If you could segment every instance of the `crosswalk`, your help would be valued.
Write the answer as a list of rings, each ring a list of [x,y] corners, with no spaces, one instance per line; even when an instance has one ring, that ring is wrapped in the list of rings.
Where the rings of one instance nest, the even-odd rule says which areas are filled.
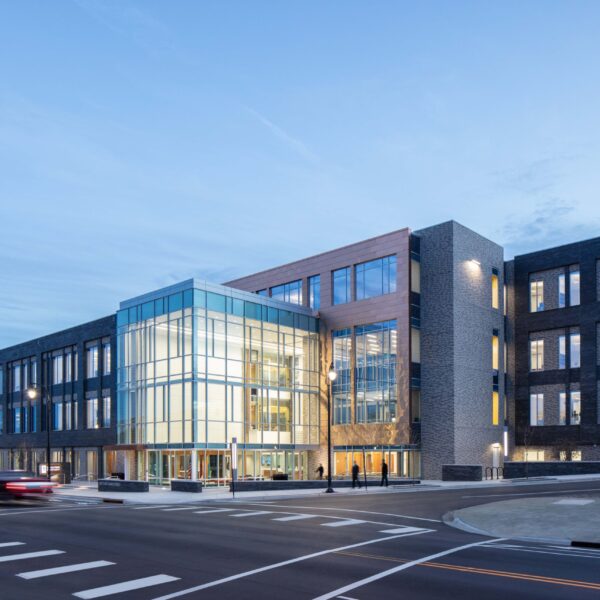
[[[176,576],[160,573],[152,575],[73,592],[72,596],[86,600],[111,596],[122,593],[166,584],[181,580]],[[61,582],[65,582],[65,577],[72,573],[114,566],[118,563],[104,560],[96,560],[94,561],[69,563],[57,566],[16,573],[15,576],[24,580],[34,580],[61,576]],[[58,556],[67,556],[68,552],[58,549],[28,551],[11,554],[0,554],[0,563],[7,564],[14,562]],[[26,546],[26,542],[16,541],[0,542],[0,549],[7,549]],[[25,592],[22,597],[27,597]]]

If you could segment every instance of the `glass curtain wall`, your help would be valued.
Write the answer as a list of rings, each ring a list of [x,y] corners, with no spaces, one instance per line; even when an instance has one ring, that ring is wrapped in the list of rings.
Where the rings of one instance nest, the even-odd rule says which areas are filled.
[[[118,443],[142,445],[161,452],[150,453],[147,463],[148,477],[162,479],[192,476],[191,452],[196,451],[197,477],[207,480],[225,480],[230,472],[228,444],[235,436],[242,455],[241,473],[259,474],[288,471],[295,476],[306,473],[306,469],[298,470],[299,458],[280,460],[266,459],[276,450],[306,450],[316,448],[319,442],[319,351],[316,319],[300,313],[253,302],[228,296],[226,287],[223,294],[199,289],[187,289],[118,312]]]
[[[351,400],[352,396],[351,392],[352,380],[351,376],[352,370],[352,330],[348,328],[341,330],[333,331],[333,362],[334,368],[337,373],[337,377],[331,388],[333,413],[333,424],[346,424],[351,423]]]

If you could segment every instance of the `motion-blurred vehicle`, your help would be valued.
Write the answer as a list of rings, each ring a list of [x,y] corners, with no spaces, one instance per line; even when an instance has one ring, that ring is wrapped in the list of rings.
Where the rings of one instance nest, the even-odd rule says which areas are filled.
[[[33,473],[21,470],[12,470],[8,471],[0,471],[0,498],[13,498],[33,494],[48,494],[53,492],[54,484],[46,479],[37,476]]]

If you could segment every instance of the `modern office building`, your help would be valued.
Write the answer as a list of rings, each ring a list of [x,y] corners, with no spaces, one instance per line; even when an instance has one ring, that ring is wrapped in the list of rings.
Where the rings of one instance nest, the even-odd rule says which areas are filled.
[[[115,472],[159,484],[174,478],[202,479],[207,484],[224,484],[232,475],[231,441],[236,438],[238,477],[260,479],[280,474],[297,479],[313,478],[319,462],[327,466],[328,396],[331,400],[332,475],[345,478],[356,461],[367,473],[378,474],[385,459],[393,477],[440,478],[443,464],[501,466],[504,460],[600,460],[600,238],[504,260],[503,247],[452,221],[417,231],[403,229],[218,285],[192,280],[121,302],[116,315],[0,351],[0,468],[36,468],[45,462],[49,423],[53,461],[71,463],[75,476],[95,478]],[[331,384],[326,376],[331,365],[338,377]]]

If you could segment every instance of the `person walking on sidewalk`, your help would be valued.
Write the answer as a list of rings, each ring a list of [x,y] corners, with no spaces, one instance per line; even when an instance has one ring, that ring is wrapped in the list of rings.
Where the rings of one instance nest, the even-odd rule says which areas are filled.
[[[323,479],[324,469],[324,468],[322,464],[319,464],[319,465],[315,472],[318,474],[318,479],[321,480]]]
[[[352,488],[354,489],[356,484],[358,484],[358,487],[361,488],[361,483],[359,479],[359,475],[360,469],[356,461],[353,463],[352,470]]]
[[[384,459],[382,462],[381,475],[382,475],[381,479],[381,483],[380,486],[383,486],[385,482],[385,486],[388,487],[388,467]]]

